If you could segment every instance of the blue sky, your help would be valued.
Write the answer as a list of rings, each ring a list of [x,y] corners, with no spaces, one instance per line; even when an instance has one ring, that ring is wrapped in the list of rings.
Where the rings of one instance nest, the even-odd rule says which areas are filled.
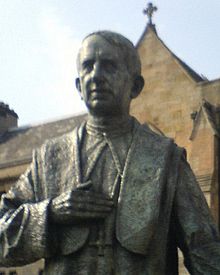
[[[145,28],[147,19],[142,12],[148,2],[143,0],[40,0],[0,0],[0,33],[1,37],[0,50],[0,100],[10,105],[19,115],[19,125],[34,124],[69,116],[85,110],[74,86],[74,80],[76,76],[75,60],[79,45],[84,36],[93,31],[101,29],[108,29],[122,33],[135,43],[137,42]],[[152,2],[159,8],[153,19],[156,24],[158,34],[169,48],[178,56],[199,73],[203,74],[210,79],[220,78],[220,19],[219,15],[220,5],[220,0],[171,0],[167,1],[161,0],[156,0]]]

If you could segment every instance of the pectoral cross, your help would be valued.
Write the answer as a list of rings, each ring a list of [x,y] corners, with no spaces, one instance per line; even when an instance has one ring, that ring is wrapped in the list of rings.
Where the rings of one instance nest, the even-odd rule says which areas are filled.
[[[147,15],[149,20],[148,24],[151,25],[152,25],[152,19],[154,12],[158,11],[157,10],[157,8],[155,5],[154,7],[152,3],[148,3],[148,7],[142,11],[144,12],[143,13]]]

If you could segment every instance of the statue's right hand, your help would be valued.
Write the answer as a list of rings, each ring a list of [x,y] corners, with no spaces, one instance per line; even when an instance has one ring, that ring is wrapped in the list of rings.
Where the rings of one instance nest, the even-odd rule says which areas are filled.
[[[113,200],[103,194],[91,191],[85,190],[80,190],[76,189],[69,191],[65,192],[60,195],[52,200],[50,206],[50,216],[54,222],[61,223],[71,224],[76,223],[87,220],[96,219],[101,219],[105,218],[112,209],[113,205]]]

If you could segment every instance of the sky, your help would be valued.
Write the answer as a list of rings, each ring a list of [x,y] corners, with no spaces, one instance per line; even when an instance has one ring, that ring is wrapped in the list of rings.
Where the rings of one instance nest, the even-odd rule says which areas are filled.
[[[19,115],[19,126],[34,125],[63,118],[86,111],[75,87],[75,79],[77,75],[75,63],[77,53],[82,39],[92,31],[107,29],[126,35],[135,45],[146,27],[147,19],[143,12],[149,2],[145,0],[20,0],[0,0],[0,100],[8,105]],[[220,0],[171,0],[167,1],[161,0],[156,0],[152,2],[158,9],[153,18],[159,36],[172,51],[198,73],[204,75],[210,80],[220,78]]]

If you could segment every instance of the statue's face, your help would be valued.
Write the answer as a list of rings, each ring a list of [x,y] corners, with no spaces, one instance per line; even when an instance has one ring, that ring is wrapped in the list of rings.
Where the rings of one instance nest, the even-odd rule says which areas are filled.
[[[91,114],[96,115],[102,115],[104,116],[109,115],[114,116],[126,114],[128,113],[131,99],[131,91],[133,84],[133,79],[128,70],[124,60],[123,60],[121,52],[117,47],[113,46],[101,37],[97,35],[94,35],[87,38],[83,43],[80,53],[78,62],[80,92],[83,99]]]

